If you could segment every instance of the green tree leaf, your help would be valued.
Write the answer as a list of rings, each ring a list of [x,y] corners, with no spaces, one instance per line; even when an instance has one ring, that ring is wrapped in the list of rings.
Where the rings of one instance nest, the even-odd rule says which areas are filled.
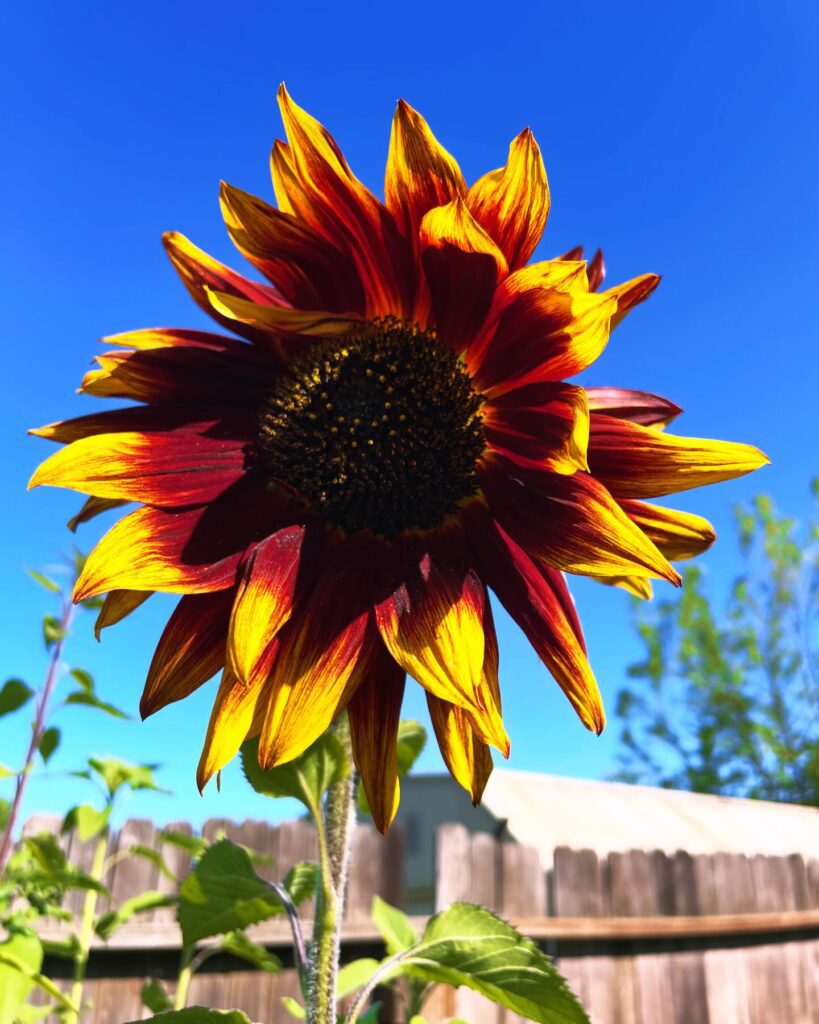
[[[4,684],[0,692],[0,716],[14,712],[27,703],[35,692],[19,678],[9,678]]]
[[[70,705],[78,705],[91,707],[101,711],[113,717],[123,719],[129,719],[128,715],[113,705],[100,699],[96,695],[85,690],[80,690],[69,694],[65,699],[65,704]]]
[[[180,887],[177,917],[182,930],[184,946],[189,947],[203,938],[235,931],[282,913],[284,908],[273,890],[253,870],[251,858],[245,850],[225,839],[213,844],[204,854]]]
[[[182,1010],[175,1010],[160,1013],[147,1019],[162,1024],[252,1024],[245,1013],[239,1010],[218,1010],[205,1007],[189,1007]],[[128,1024],[145,1024],[145,1019],[128,1022]]]
[[[128,763],[112,757],[102,758],[89,758],[87,763],[90,767],[100,778],[108,790],[109,796],[113,796],[122,786],[126,786],[133,790],[150,790],[162,792],[155,782],[153,773],[159,766],[155,764],[140,765]]]
[[[469,987],[510,1010],[540,1024],[589,1024],[589,1018],[549,959],[529,940],[488,910],[471,904],[455,903],[449,908],[431,918],[419,943],[408,950],[402,959],[403,969],[410,975],[430,982]]]
[[[49,649],[68,634],[54,615],[48,615],[43,618],[42,630],[44,642],[47,650]]]
[[[76,830],[81,841],[87,841],[100,833],[107,826],[111,810],[110,805],[101,810],[97,809],[90,805],[79,805],[70,809],[64,818],[61,831],[64,833]]]
[[[388,953],[394,955],[407,949],[419,941],[419,937],[407,916],[403,912],[387,903],[380,897],[376,895],[373,900],[371,914],[373,921],[384,940]]]
[[[100,916],[95,923],[95,933],[105,941],[120,927],[137,914],[150,910],[174,905],[177,901],[174,896],[156,891],[149,890],[123,901],[119,907]]]
[[[161,852],[153,848],[138,844],[133,844],[128,849],[128,855],[142,858],[150,861],[156,866],[162,875],[170,881],[177,881],[176,875],[171,870]]]
[[[80,668],[71,668],[70,675],[80,686],[82,690],[88,693],[93,693],[95,689],[94,681],[92,676],[87,670]]]
[[[210,846],[209,842],[201,836],[192,835],[185,833],[163,830],[160,834],[160,840],[164,843],[175,846],[187,852],[193,860],[198,860]]]
[[[335,783],[346,776],[350,769],[342,746],[334,733],[326,732],[298,758],[267,771],[261,769],[258,762],[258,739],[249,740],[241,747],[241,758],[243,771],[248,781],[256,792],[273,797],[294,797],[304,804],[314,815],[320,806],[323,795]]]
[[[319,877],[319,865],[314,862],[299,862],[292,866],[285,877],[283,884],[288,892],[293,903],[297,906],[305,900],[315,895],[318,889]]]
[[[297,1000],[289,996],[283,996],[281,999],[282,1004],[287,1012],[294,1018],[298,1020],[304,1020],[306,1016],[306,1010]]]
[[[172,1001],[161,982],[157,979],[152,978],[142,986],[140,994],[141,1003],[156,1014],[172,1009]]]
[[[281,970],[282,964],[278,957],[271,953],[263,946],[251,940],[244,931],[240,930],[226,933],[219,944],[221,949],[247,962],[260,969],[272,974]]]
[[[59,745],[61,736],[60,731],[57,727],[49,727],[43,731],[38,747],[39,751],[46,765]]]
[[[32,579],[33,579],[47,590],[56,593],[61,593],[59,585],[42,573],[28,568],[28,572]]]

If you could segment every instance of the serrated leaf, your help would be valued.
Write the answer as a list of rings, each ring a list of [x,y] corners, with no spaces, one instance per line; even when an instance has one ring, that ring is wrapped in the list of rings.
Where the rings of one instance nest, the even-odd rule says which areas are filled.
[[[402,960],[403,969],[410,975],[430,982],[447,984],[456,988],[463,985],[479,992],[491,1000],[539,1024],[590,1024],[588,1016],[550,960],[530,941],[490,911],[470,904],[457,903],[431,918],[419,943],[408,950]]]
[[[32,579],[33,579],[47,590],[56,593],[60,593],[60,586],[42,573],[28,568],[28,572]]]
[[[292,866],[285,877],[283,884],[293,903],[297,906],[305,900],[310,898],[316,894],[319,881],[319,865],[314,862],[300,862]]]
[[[79,684],[83,691],[89,693],[93,693],[95,688],[93,677],[87,670],[80,668],[71,668],[70,673],[71,677]]]
[[[183,935],[183,943],[187,948],[203,938],[237,930],[282,913],[284,908],[272,889],[254,872],[248,852],[226,839],[213,844],[180,886],[177,916]]]
[[[183,1009],[160,1013],[147,1019],[149,1021],[155,1021],[159,1024],[252,1024],[245,1013],[239,1010],[219,1010],[196,1006]],[[139,1020],[128,1022],[128,1024],[145,1024],[146,1017]]]
[[[85,841],[99,834],[107,826],[111,809],[109,805],[101,811],[90,805],[79,805],[70,809],[65,816],[61,829],[63,833],[76,830],[81,841]]]
[[[260,969],[272,974],[281,970],[282,964],[278,957],[271,953],[263,946],[251,940],[242,930],[230,932],[224,935],[220,944],[221,949],[251,964]]]
[[[304,1020],[306,1016],[306,1011],[304,1007],[299,1004],[297,1000],[289,996],[283,996],[281,999],[282,1004],[287,1011],[293,1017],[298,1020]]]
[[[146,790],[161,791],[154,781],[153,773],[159,766],[155,764],[140,765],[128,763],[112,757],[102,758],[89,758],[87,763],[101,778],[111,796],[122,786],[126,785],[133,790]]]
[[[397,770],[399,779],[403,778],[410,770],[426,744],[427,736],[425,728],[418,722],[414,720],[404,720],[399,723],[396,748]],[[357,789],[357,801],[362,814],[369,814],[370,810],[363,785],[360,780]]]
[[[35,693],[28,685],[18,678],[9,678],[4,684],[0,692],[0,716],[14,712],[27,703]]]
[[[129,719],[128,715],[113,705],[100,699],[96,695],[85,690],[70,693],[65,699],[65,704],[70,705],[78,705],[91,707],[101,711],[113,717],[124,719]]]
[[[419,937],[407,916],[403,912],[387,903],[380,896],[375,896],[372,903],[371,916],[379,932],[383,938],[389,955],[394,955],[407,949],[419,942]]]
[[[105,941],[120,927],[137,914],[150,910],[173,905],[177,902],[174,896],[156,891],[149,890],[123,901],[115,910],[107,912],[98,918],[95,924],[95,933]]]
[[[151,979],[142,986],[140,994],[141,1003],[156,1014],[161,1013],[172,1008],[172,1001],[169,996],[164,987],[158,979]]]
[[[350,771],[342,745],[333,733],[327,731],[298,758],[267,771],[262,771],[258,761],[258,739],[246,740],[241,749],[241,761],[245,777],[256,792],[273,797],[294,797],[304,804],[312,813],[316,812],[326,791]]]
[[[60,731],[57,727],[49,727],[42,732],[38,746],[38,750],[46,765],[59,745],[61,736]]]
[[[341,967],[338,972],[336,987],[336,998],[341,999],[361,988],[372,976],[381,964],[378,960],[371,958],[362,958],[350,962]]]

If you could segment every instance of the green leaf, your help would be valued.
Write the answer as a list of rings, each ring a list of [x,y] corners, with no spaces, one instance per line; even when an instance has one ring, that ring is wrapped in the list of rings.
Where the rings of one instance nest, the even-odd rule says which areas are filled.
[[[283,884],[293,902],[297,906],[305,900],[310,898],[316,894],[319,882],[319,865],[314,862],[300,862],[292,866],[285,877]]]
[[[374,896],[371,913],[373,921],[384,940],[388,953],[394,955],[407,949],[419,942],[419,937],[408,918],[403,912],[385,902],[378,896]]]
[[[124,719],[129,719],[128,715],[113,705],[102,700],[92,693],[85,690],[70,693],[65,699],[65,704],[70,705],[79,705],[91,707],[99,710],[113,717]]]
[[[375,1001],[358,1017],[359,1024],[377,1024],[378,1019],[382,1005],[381,1001]]]
[[[372,976],[381,964],[378,960],[371,958],[363,958],[351,962],[341,967],[338,972],[336,998],[341,999],[361,988]]]
[[[0,832],[4,832],[7,827],[10,815],[10,810],[11,810],[9,801],[4,798],[0,798]]]
[[[42,626],[44,642],[47,649],[51,648],[55,644],[66,636],[66,631],[61,625],[58,619],[52,615],[48,615],[44,617]]]
[[[166,830],[160,833],[160,841],[181,849],[190,854],[194,860],[198,860],[210,846],[209,842],[204,837]]]
[[[298,1020],[304,1020],[306,1016],[306,1011],[297,1000],[289,996],[283,996],[281,999],[282,1004],[287,1011],[293,1017]]]
[[[404,777],[410,770],[426,744],[427,738],[426,731],[419,721],[411,720],[404,720],[399,723],[397,739],[397,770],[399,779]],[[363,785],[359,780],[357,791],[357,802],[362,813],[369,814],[370,810]]]
[[[162,1024],[251,1024],[249,1018],[241,1010],[219,1010],[196,1006],[180,1010],[175,1010],[160,1013],[147,1019]],[[146,1024],[144,1019],[128,1022],[128,1024]]]
[[[104,895],[108,891],[101,883],[82,872],[68,861],[55,836],[44,832],[36,836],[26,837],[23,841],[21,853],[29,855],[43,882],[65,889],[76,888],[95,891]]]
[[[70,832],[76,829],[78,835],[83,842],[100,834],[107,824],[112,811],[109,806],[100,811],[88,804],[81,804],[77,807],[72,807],[63,820],[62,832]]]
[[[272,974],[281,970],[282,966],[281,961],[263,946],[253,941],[242,930],[225,933],[220,944],[221,949],[251,964],[260,969]]]
[[[6,680],[0,692],[0,717],[16,711],[30,700],[34,693],[32,689],[20,679],[13,678]]]
[[[0,764],[0,780],[14,776],[19,773],[3,764]],[[4,828],[0,829],[0,830],[4,831]]]
[[[95,923],[95,933],[105,941],[120,927],[137,914],[145,911],[174,905],[177,901],[174,896],[156,891],[148,890],[122,902],[117,909],[108,912],[100,916]]]
[[[93,693],[95,688],[93,677],[87,670],[80,668],[72,668],[70,672],[71,677],[81,686],[82,690],[88,693]]]
[[[540,1024],[589,1024],[589,1018],[549,959],[533,943],[487,909],[464,903],[457,903],[430,919],[420,942],[407,951],[402,960],[404,970],[412,976],[431,982],[471,988],[512,1011]]]
[[[273,890],[254,872],[250,856],[245,850],[225,839],[213,844],[180,886],[177,916],[182,932],[184,946],[189,947],[203,938],[237,930],[279,914],[283,912],[283,906]]]
[[[38,748],[44,762],[46,765],[59,745],[60,741],[60,730],[56,727],[49,727],[42,732]]]
[[[41,968],[43,955],[42,947],[38,937],[29,931],[12,934],[0,944],[0,1021],[13,1022],[34,986],[34,977]]]
[[[244,743],[241,749],[242,769],[248,781],[256,792],[273,797],[294,797],[303,803],[312,813],[316,813],[325,792],[333,785],[348,774],[349,767],[342,745],[333,733],[327,731],[298,758],[267,771],[262,771],[258,761],[258,738]]]
[[[54,1004],[36,1005],[26,1004],[18,1009],[15,1024],[35,1024],[53,1012],[59,1010],[59,1006]]]
[[[32,579],[33,579],[47,590],[56,593],[60,593],[60,587],[54,581],[42,574],[32,569],[28,569],[28,572]]]
[[[172,872],[164,858],[158,850],[138,844],[133,844],[128,849],[128,855],[139,857],[150,861],[156,866],[162,875],[170,881],[177,881],[176,875]]]
[[[133,790],[146,790],[161,791],[154,781],[153,773],[159,766],[155,764],[139,765],[128,763],[112,757],[102,758],[89,758],[87,762],[91,769],[98,774],[107,788],[110,796],[114,795],[121,786],[127,786]]]
[[[172,1009],[172,1001],[160,981],[152,978],[142,986],[140,994],[141,1003],[156,1014],[168,1010]]]

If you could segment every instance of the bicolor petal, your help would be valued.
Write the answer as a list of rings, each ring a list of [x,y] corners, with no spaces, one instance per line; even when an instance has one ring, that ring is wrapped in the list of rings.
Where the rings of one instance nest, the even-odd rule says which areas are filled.
[[[95,622],[94,631],[96,639],[100,640],[102,630],[121,621],[144,603],[153,594],[152,590],[145,591],[125,590],[110,590],[106,595]]]
[[[481,740],[475,730],[467,713],[463,708],[436,697],[427,691],[427,701],[431,720],[441,754],[451,775],[470,795],[473,805],[479,804],[493,767],[492,757],[489,746]]]
[[[634,307],[640,304],[648,298],[658,286],[661,280],[659,275],[649,273],[641,275],[610,289],[603,293],[616,301],[616,310],[612,316],[611,323],[611,330],[615,328]]]
[[[386,832],[396,813],[399,801],[397,751],[397,739],[405,681],[405,673],[389,654],[379,639],[373,646],[359,684],[348,705],[348,712],[354,760],[359,772],[376,828],[382,833]]]
[[[742,476],[769,463],[768,458],[757,448],[746,444],[706,439],[681,437],[602,414],[594,414],[591,419],[589,462],[591,472],[618,498],[644,498],[657,497]]]
[[[593,413],[602,413],[609,416],[660,429],[666,426],[683,411],[679,406],[664,397],[640,390],[605,387],[586,388],[589,410]]]
[[[231,590],[212,593],[183,596],[169,619],[155,650],[144,687],[140,705],[140,712],[143,719],[171,703],[184,699],[219,672],[225,666],[225,648],[227,637],[227,621],[233,597]]]
[[[525,386],[489,401],[483,408],[483,422],[486,439],[492,447],[524,465],[543,467],[559,473],[571,474],[579,470],[588,470],[587,451],[589,432],[589,413],[584,389],[570,384],[545,382]]]
[[[511,143],[506,166],[484,175],[470,188],[466,201],[473,216],[496,241],[505,255],[510,268],[514,269],[526,263],[540,240],[547,220],[550,203],[549,189],[540,150],[530,130],[525,128]]]
[[[712,545],[716,538],[716,534],[712,525],[704,518],[694,514],[639,501],[623,499],[618,503],[628,516],[657,546],[670,561],[690,559],[703,553]]]
[[[560,570],[581,574],[609,576],[633,575],[664,578],[679,586],[680,577],[649,538],[629,519],[602,484],[591,476],[579,472],[571,476],[524,469],[494,453],[479,466],[479,478],[491,512],[507,533],[535,560]]]
[[[210,779],[228,763],[238,752],[243,742],[252,734],[254,719],[262,690],[261,684],[249,686],[238,682],[226,668],[222,676],[219,688],[211,713],[204,744],[197,769],[197,785],[201,794]]]

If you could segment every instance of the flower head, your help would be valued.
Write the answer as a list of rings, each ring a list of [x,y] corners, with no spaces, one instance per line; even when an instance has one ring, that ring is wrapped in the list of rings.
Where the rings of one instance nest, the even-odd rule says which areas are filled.
[[[593,363],[624,316],[653,291],[659,279],[651,273],[602,292],[603,257],[584,262],[580,251],[528,264],[547,222],[549,191],[539,149],[528,129],[513,139],[506,164],[468,187],[455,160],[441,147],[420,115],[401,101],[393,122],[383,204],[354,176],[333,138],[281,89],[280,103],[288,141],[274,144],[270,163],[278,207],[223,184],[222,211],[236,247],[270,283],[257,283],[223,266],[176,233],[165,236],[167,252],[195,302],[229,333],[170,328],[139,330],[115,336],[81,385],[85,393],[140,403],[39,428],[34,433],[66,445],[37,469],[31,484],[55,484],[90,495],[75,522],[130,501],[140,505],[117,522],[91,553],[76,588],[77,601],[106,592],[97,630],[122,619],[156,590],[182,595],[156,648],[141,702],[144,716],[186,696],[222,671],[197,776],[200,788],[254,735],[265,769],[299,755],[347,707],[356,759],[378,827],[385,830],[397,808],[396,736],[406,674],[424,686],[437,739],[449,769],[478,802],[492,767],[490,746],[508,755],[498,680],[498,652],[487,588],[491,588],[524,632],[589,730],[603,729],[603,708],[564,573],[585,574],[647,596],[651,577],[680,582],[671,562],[701,553],[715,538],[707,521],[644,500],[747,473],[768,460],[752,446],[671,436],[662,428],[681,411],[669,401],[641,392],[564,383]]]

